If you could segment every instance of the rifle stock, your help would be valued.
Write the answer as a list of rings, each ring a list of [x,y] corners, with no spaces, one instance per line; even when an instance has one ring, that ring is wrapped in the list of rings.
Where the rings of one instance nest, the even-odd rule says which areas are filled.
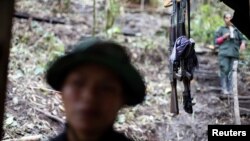
[[[176,79],[174,79],[173,82],[171,82],[172,91],[171,96],[170,108],[170,112],[176,115],[180,114],[179,113],[178,100],[176,85],[177,83]]]

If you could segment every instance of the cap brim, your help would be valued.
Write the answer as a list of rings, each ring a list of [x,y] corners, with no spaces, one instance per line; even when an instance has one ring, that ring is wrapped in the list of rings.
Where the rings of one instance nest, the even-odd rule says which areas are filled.
[[[93,63],[102,65],[110,69],[121,77],[125,83],[126,87],[126,95],[128,100],[127,105],[135,105],[142,102],[144,100],[145,94],[145,85],[141,75],[140,74],[131,64],[125,63],[127,64],[117,63],[116,60],[111,59],[113,58],[107,58],[109,57],[104,58],[99,56],[85,54],[85,55],[84,56],[80,53],[76,54],[70,54],[62,57],[56,60],[50,67],[47,72],[46,77],[47,81],[50,86],[56,90],[60,91],[64,81],[68,74],[75,68],[86,63]]]

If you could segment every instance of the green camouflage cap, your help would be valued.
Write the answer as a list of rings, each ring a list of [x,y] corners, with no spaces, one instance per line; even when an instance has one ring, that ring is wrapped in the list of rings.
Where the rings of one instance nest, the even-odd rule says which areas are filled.
[[[75,45],[73,50],[69,53],[65,55],[58,58],[52,63],[47,71],[46,76],[47,83],[54,89],[58,91],[62,89],[64,81],[68,74],[75,68],[81,65],[88,63],[93,63],[102,65],[110,69],[117,74],[121,78],[124,83],[125,95],[126,99],[126,103],[129,107],[140,103],[144,100],[146,93],[146,89],[144,81],[142,77],[138,71],[131,63],[130,58],[125,49],[125,48],[115,42],[102,40],[97,38],[91,38],[87,40],[82,41]]]

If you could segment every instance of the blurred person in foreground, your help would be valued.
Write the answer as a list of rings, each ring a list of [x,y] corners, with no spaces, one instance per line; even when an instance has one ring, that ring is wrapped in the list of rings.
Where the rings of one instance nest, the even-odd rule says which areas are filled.
[[[125,106],[134,106],[143,102],[145,95],[145,85],[142,77],[131,63],[128,55],[124,48],[118,44],[110,41],[106,41],[95,38],[91,38],[74,46],[73,51],[66,55],[61,57],[53,62],[47,71],[46,78],[49,85],[56,90],[61,92],[61,94],[66,113],[66,124],[64,132],[50,140],[53,141],[132,141],[123,134],[114,131],[113,126],[119,110]]]
[[[216,32],[215,37],[215,43],[219,48],[219,59],[220,73],[220,77],[222,92],[224,94],[232,94],[232,71],[233,63],[238,61],[240,52],[244,50],[246,47],[246,40],[241,33],[231,22],[232,16],[230,13],[226,13],[225,15],[224,13],[224,18],[225,26],[220,27]]]

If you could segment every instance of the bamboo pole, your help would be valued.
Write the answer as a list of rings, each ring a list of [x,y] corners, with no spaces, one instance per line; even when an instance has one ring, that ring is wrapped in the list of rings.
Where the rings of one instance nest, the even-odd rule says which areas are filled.
[[[234,98],[234,110],[235,120],[235,124],[239,125],[241,124],[240,117],[239,105],[238,96],[238,90],[237,77],[237,73],[238,61],[234,61],[233,65],[232,76],[232,83]]]

